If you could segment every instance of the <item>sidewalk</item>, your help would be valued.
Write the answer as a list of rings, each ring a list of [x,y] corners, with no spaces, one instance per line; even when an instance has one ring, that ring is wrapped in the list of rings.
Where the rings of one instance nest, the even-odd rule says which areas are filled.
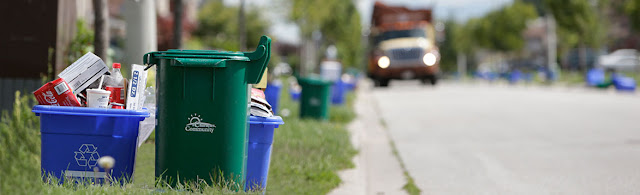
[[[385,195],[406,194],[402,187],[406,182],[401,169],[399,162],[393,155],[388,134],[381,124],[381,119],[375,108],[376,101],[371,97],[371,92],[372,84],[365,79],[360,82],[357,92],[357,99],[354,105],[357,117],[348,127],[351,135],[351,141],[354,146],[359,152],[353,159],[355,168],[341,171],[339,173],[342,182],[340,186],[328,194],[334,195],[368,195],[372,194],[379,195]]]

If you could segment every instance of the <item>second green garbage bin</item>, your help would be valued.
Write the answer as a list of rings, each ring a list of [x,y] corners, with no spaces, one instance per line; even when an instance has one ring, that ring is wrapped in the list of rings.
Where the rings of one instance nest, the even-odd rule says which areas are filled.
[[[303,118],[307,117],[312,118],[327,120],[329,115],[329,109],[331,93],[330,92],[332,82],[324,80],[318,77],[312,76],[313,77],[302,78],[298,78],[298,82],[302,89],[301,95],[300,110],[300,117]]]
[[[233,181],[237,184],[242,184],[245,177],[248,132],[247,127],[247,117],[249,95],[248,84],[255,84],[259,82],[269,61],[270,55],[270,38],[263,36],[256,51],[247,53],[239,52],[188,50],[172,50],[146,53],[143,60],[145,64],[157,65],[157,98],[156,157],[155,176],[172,186],[184,182],[196,182],[205,181],[209,184],[222,181]]]

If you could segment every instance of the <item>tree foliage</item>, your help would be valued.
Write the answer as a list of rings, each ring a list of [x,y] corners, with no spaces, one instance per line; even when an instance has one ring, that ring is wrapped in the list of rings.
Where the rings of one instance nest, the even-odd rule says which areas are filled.
[[[455,43],[459,41],[453,39],[455,33],[462,27],[453,20],[449,19],[449,20],[444,21],[445,28],[444,35],[445,39],[439,44],[439,50],[441,55],[441,59],[440,66],[441,70],[445,72],[450,72],[455,71],[456,67],[457,49]]]
[[[593,1],[583,0],[567,0],[563,1],[549,0],[545,0],[544,3],[546,7],[553,15],[557,23],[560,40],[564,46],[573,47],[577,46],[577,44],[583,44],[586,46],[594,48],[600,47],[605,42],[606,25],[605,18],[599,13],[603,12],[597,8],[606,6],[606,0],[596,0],[594,5]]]
[[[636,31],[640,31],[640,0],[628,0],[625,4],[625,13],[628,14],[629,17],[631,21],[632,26]]]
[[[77,20],[76,25],[76,33],[72,41],[70,41],[68,50],[66,52],[66,57],[63,64],[70,64],[88,52],[92,52],[93,50],[94,31],[92,29],[88,28],[84,20]]]
[[[458,52],[468,53],[477,48],[483,48],[503,52],[507,52],[518,51],[522,49],[524,45],[524,40],[521,35],[526,26],[526,22],[538,16],[535,7],[531,4],[516,0],[511,4],[489,13],[483,17],[468,20],[465,24],[452,30],[453,39],[457,42],[454,45],[455,50]]]
[[[357,9],[352,1],[334,0],[314,1],[300,0],[288,0],[291,7],[289,18],[300,26],[302,38],[311,38],[314,31],[320,31],[323,36],[322,44],[324,49],[329,45],[335,45],[338,49],[338,55],[344,66],[358,67],[362,62],[361,32],[362,28],[359,15]]]
[[[194,36],[201,41],[203,46],[210,48],[234,51],[238,51],[240,48],[239,44],[238,21],[238,7],[233,7],[225,6],[221,0],[215,0],[205,4],[198,14],[198,19],[199,25],[198,29],[194,32]],[[246,31],[247,35],[246,48],[250,49],[257,47],[259,41],[259,37],[266,34],[267,28],[269,25],[268,21],[261,16],[259,10],[253,9],[248,9],[245,11],[246,17]]]

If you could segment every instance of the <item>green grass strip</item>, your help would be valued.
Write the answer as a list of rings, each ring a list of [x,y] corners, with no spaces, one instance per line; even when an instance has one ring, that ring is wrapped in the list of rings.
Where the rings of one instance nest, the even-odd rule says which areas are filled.
[[[310,119],[299,119],[298,114],[299,103],[290,99],[287,84],[282,89],[279,114],[283,114],[283,108],[290,113],[286,116],[282,116],[285,123],[275,130],[267,190],[267,194],[326,194],[339,185],[341,181],[337,171],[354,167],[351,159],[358,153],[351,144],[349,133],[346,126],[355,116],[352,106],[355,98],[355,93],[348,93],[346,105],[330,106],[330,116],[328,121],[321,121]],[[35,102],[33,97],[29,94],[16,94],[15,110],[9,111],[4,111],[0,123],[0,168],[0,194],[162,194],[260,194],[260,192],[245,192],[233,190],[228,186],[196,183],[190,183],[177,187],[171,187],[163,185],[156,186],[154,170],[155,149],[153,138],[138,148],[133,182],[120,185],[76,185],[72,183],[56,184],[44,183],[40,173],[40,136],[39,117],[30,111]]]

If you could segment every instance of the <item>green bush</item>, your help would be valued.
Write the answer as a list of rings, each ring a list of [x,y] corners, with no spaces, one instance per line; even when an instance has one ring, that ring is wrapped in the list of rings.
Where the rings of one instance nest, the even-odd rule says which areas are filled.
[[[31,112],[31,108],[35,103],[35,99],[30,95],[22,96],[18,90],[15,94],[14,110],[11,113],[4,111],[1,118],[0,127],[0,194],[37,194],[41,192],[40,163],[40,144],[39,119],[35,114]]]
[[[76,34],[70,43],[67,51],[67,55],[65,60],[65,64],[69,64],[69,65],[88,52],[93,52],[93,47],[94,33],[92,29],[88,28],[83,19],[76,22],[76,30],[77,28]]]

